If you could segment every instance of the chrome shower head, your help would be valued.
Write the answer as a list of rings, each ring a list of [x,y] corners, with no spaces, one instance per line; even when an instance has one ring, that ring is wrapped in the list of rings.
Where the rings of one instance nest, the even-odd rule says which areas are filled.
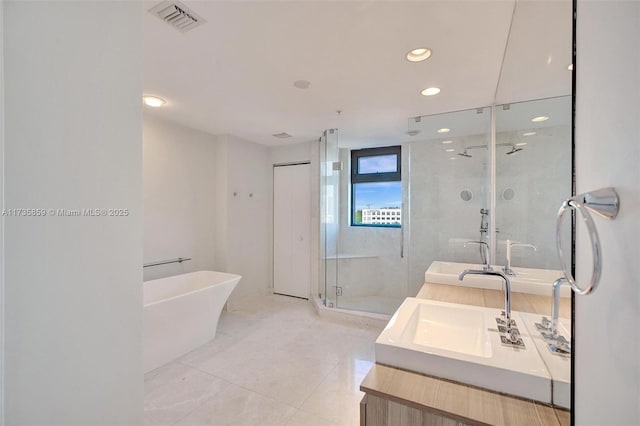
[[[513,146],[511,150],[512,151],[507,152],[506,155],[510,155],[523,150],[523,148]]]
[[[459,156],[468,157],[466,158],[470,158],[473,156],[469,154],[468,153],[466,148],[463,153],[458,153]]]

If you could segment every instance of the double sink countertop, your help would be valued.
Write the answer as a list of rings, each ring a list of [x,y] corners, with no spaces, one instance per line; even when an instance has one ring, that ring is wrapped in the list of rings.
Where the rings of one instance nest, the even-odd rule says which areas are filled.
[[[569,424],[569,415],[568,411],[525,398],[517,397],[464,384],[383,365],[376,363],[360,386],[363,392],[404,403],[413,407],[437,413],[447,413],[452,417],[471,424],[521,424],[525,425],[554,424]],[[478,312],[485,308],[503,309],[504,295],[502,291],[439,284],[426,283],[416,297],[433,301],[436,309],[439,301],[481,307]],[[542,315],[549,316],[551,311],[551,297],[513,292],[512,305],[514,311],[531,312],[531,318]],[[562,299],[560,317],[570,317],[570,299]],[[464,309],[474,313],[474,308]],[[477,352],[481,347],[472,349]],[[429,347],[437,342],[430,342]]]

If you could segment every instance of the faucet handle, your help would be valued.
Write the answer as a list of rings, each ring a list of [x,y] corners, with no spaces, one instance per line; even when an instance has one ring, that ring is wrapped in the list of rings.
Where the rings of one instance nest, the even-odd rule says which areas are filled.
[[[558,336],[556,340],[548,343],[548,347],[550,351],[554,354],[559,355],[566,357],[567,356],[571,356],[572,349],[571,344],[564,336]]]
[[[543,326],[548,329],[550,327],[551,323],[551,321],[547,318],[543,316],[541,321]]]
[[[535,325],[538,330],[542,332],[546,332],[551,331],[551,321],[547,318],[543,316],[540,323],[536,322]]]
[[[507,324],[506,314],[505,311],[501,311],[500,316],[499,318],[496,318],[496,322],[499,326],[504,326],[508,328],[515,327],[517,327],[517,324],[515,320],[511,318],[509,321],[509,324]]]
[[[516,342],[520,339],[520,334],[518,329],[514,327],[508,327],[507,330],[507,338],[512,342]]]

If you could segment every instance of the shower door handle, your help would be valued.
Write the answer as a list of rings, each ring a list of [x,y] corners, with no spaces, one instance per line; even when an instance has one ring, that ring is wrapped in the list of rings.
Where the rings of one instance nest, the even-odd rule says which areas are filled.
[[[404,203],[401,203],[401,212],[400,239],[400,258],[404,258],[404,222],[405,224],[404,216],[405,214]]]

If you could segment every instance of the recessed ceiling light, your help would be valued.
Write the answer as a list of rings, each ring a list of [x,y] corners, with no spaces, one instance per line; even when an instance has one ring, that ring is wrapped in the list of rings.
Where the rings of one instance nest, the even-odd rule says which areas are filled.
[[[575,68],[574,67],[573,64],[569,64],[571,65],[568,65],[567,69],[571,71]]]
[[[550,118],[547,116],[538,116],[531,119],[532,122],[543,122],[548,120]]]
[[[521,143],[516,143],[515,146],[523,146],[527,145],[527,142],[519,142]]]
[[[411,62],[418,62],[423,61],[427,59],[431,56],[431,50],[427,48],[419,48],[411,50],[406,56],[406,59]]]
[[[450,132],[450,129],[448,128],[441,128],[436,131],[439,133],[446,133]]]
[[[530,132],[528,132],[522,133],[522,136],[531,136],[536,134],[536,132],[532,131]]]
[[[430,96],[438,94],[441,90],[439,88],[435,87],[429,87],[431,88],[427,88],[421,91],[421,94],[425,96]]]
[[[167,102],[163,99],[155,96],[143,96],[143,103],[147,105],[148,106],[157,108],[162,106]]]
[[[454,142],[451,140],[445,140],[441,142],[443,143],[441,144],[450,144]]]
[[[448,159],[452,160],[456,160],[458,158],[454,157],[451,157]]]
[[[297,88],[301,89],[305,89],[309,88],[311,83],[309,81],[303,80],[298,80],[293,83],[293,85]]]
[[[446,152],[453,152],[456,150],[453,148],[448,148],[450,149],[445,149]]]
[[[273,134],[272,136],[282,139],[287,138],[289,138],[293,136],[285,132],[280,132],[282,133]]]

